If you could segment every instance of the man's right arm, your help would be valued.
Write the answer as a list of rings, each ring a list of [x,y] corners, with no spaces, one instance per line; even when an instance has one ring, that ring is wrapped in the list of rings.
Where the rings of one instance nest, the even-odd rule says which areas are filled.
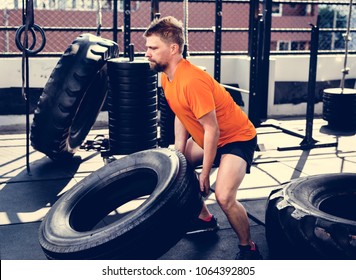
[[[189,135],[187,131],[176,115],[175,117],[174,127],[175,137],[175,149],[179,151],[184,154],[185,152],[185,148],[187,140]]]

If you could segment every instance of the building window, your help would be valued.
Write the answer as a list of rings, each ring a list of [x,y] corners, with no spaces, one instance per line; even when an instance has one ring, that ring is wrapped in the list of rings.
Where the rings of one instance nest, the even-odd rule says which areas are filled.
[[[307,46],[307,42],[303,41],[295,41],[291,42],[291,50],[307,50],[308,44]]]
[[[50,10],[57,9],[62,9],[62,10],[66,9],[70,2],[66,3],[68,2],[65,0],[35,0],[34,3],[34,7],[40,9],[52,9]]]
[[[1,1],[0,2],[0,9],[2,10],[17,9],[22,8],[22,0],[9,0],[5,1],[3,0]]]
[[[308,45],[307,42],[303,41],[278,41],[277,44],[277,50],[280,51],[291,51],[306,50],[308,49]]]
[[[291,42],[289,41],[278,41],[277,46],[277,50],[280,51],[290,51],[291,49]]]
[[[314,14],[313,10],[313,6],[311,4],[307,4],[309,5],[306,5],[306,9],[305,9],[307,17],[308,16],[313,16]]]
[[[278,4],[274,3],[272,5],[272,16],[282,16],[282,4]]]

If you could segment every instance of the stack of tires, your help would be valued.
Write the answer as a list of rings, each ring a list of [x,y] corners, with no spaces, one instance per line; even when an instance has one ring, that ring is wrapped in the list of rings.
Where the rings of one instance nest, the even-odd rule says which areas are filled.
[[[149,62],[136,60],[132,61],[126,59],[116,58],[108,61],[109,88],[108,99],[109,123],[109,153],[115,155],[129,154],[143,150],[157,147],[157,76],[155,72],[150,69]]]

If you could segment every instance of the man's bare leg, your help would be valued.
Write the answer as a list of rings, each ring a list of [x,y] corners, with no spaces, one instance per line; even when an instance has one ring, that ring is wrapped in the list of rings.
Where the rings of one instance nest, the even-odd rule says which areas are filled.
[[[237,191],[245,175],[247,162],[238,156],[227,154],[222,156],[217,176],[215,188],[215,196],[220,206],[227,217],[229,222],[236,233],[239,239],[241,245],[247,245],[251,242],[249,222],[246,211],[242,204],[237,201],[236,198]]]

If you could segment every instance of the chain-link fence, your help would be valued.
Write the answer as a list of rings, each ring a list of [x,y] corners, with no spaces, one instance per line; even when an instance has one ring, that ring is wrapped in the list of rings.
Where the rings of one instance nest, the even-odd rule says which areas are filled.
[[[328,1],[320,1],[316,0],[312,1],[282,1],[274,0],[272,6],[272,28],[271,51],[275,53],[292,52],[296,52],[310,49],[310,25],[319,26],[320,31],[319,40],[319,51],[329,51],[329,53],[339,52],[345,49],[345,35],[347,31],[347,27],[349,16],[350,0]],[[349,49],[355,51],[356,49],[356,12],[351,14],[350,23],[350,37],[355,39],[349,42]]]
[[[85,32],[96,33],[100,18],[102,24],[100,36],[118,41],[121,53],[124,48],[125,16],[130,16],[130,42],[134,44],[136,53],[143,53],[145,49],[145,43],[142,33],[150,22],[152,17],[151,1],[129,1],[129,11],[125,5],[127,1],[119,0],[34,0],[34,22],[42,27],[46,33],[47,42],[42,54],[61,54],[75,37]],[[344,51],[345,46],[344,35],[346,31],[350,0],[329,1],[313,0],[276,1],[272,0],[271,53],[304,53],[310,49],[310,24],[319,25],[320,29],[319,50],[332,53]],[[159,13],[163,16],[172,15],[183,21],[189,32],[186,38],[188,45],[188,49],[191,54],[214,54],[216,5],[214,0],[175,0],[171,1],[159,1]],[[227,0],[222,2],[222,54],[248,54],[250,20],[250,1],[238,0]],[[14,55],[21,55],[15,44],[15,32],[23,23],[23,0],[1,0],[0,5],[0,52],[1,56]],[[356,51],[356,13],[352,13],[351,22],[350,37],[354,39],[350,41],[349,48],[350,52]],[[267,0],[260,1],[259,13],[264,14],[263,6]]]

